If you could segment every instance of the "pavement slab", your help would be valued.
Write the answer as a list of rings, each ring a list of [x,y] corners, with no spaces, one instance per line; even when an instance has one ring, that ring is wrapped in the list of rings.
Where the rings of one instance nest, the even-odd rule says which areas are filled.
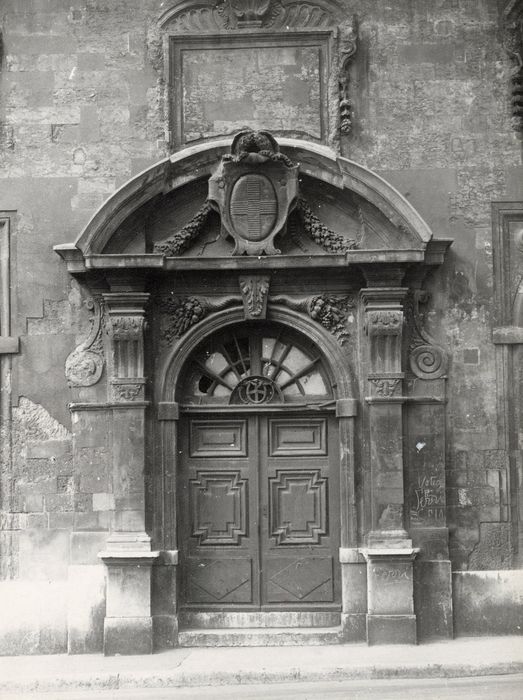
[[[523,636],[466,638],[413,645],[387,645],[370,647],[363,644],[287,647],[181,648],[145,656],[59,655],[0,658],[0,692],[46,692],[77,689],[108,690],[140,688],[158,688],[302,682],[406,678],[458,678],[523,673]]]

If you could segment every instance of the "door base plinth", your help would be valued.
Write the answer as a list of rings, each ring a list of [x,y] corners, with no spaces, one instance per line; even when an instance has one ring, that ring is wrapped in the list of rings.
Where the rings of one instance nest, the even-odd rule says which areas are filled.
[[[389,644],[417,644],[416,621],[416,615],[374,615],[368,614],[366,617],[367,639],[368,645]]]
[[[316,646],[338,644],[343,642],[342,630],[341,626],[323,628],[319,627],[267,628],[252,628],[190,629],[179,630],[178,641],[180,647],[256,647],[279,646]]]

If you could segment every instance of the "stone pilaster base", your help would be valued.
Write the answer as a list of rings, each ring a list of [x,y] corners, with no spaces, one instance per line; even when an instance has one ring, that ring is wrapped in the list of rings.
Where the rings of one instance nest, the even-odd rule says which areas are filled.
[[[367,621],[367,644],[416,643],[417,639],[413,594],[413,561],[420,549],[412,547],[410,541],[406,541],[404,547],[383,547],[364,550],[363,553],[367,561],[368,608]]]
[[[98,554],[107,566],[106,616],[104,622],[104,640],[103,647],[105,655],[124,654],[145,654],[153,652],[153,627],[151,611],[151,565],[158,556],[159,552],[145,551],[147,540],[142,543],[142,549],[131,549],[132,539],[128,538],[129,549],[123,549],[124,539],[120,537],[118,541],[120,549],[112,548]]]
[[[410,615],[372,615],[370,614],[366,616],[366,624],[367,642],[369,645],[380,644],[417,644],[416,623],[416,617],[414,614]]]
[[[103,651],[106,656],[119,654],[120,655],[151,654],[153,651],[153,633],[152,618],[150,617],[106,617],[104,623],[104,636]]]

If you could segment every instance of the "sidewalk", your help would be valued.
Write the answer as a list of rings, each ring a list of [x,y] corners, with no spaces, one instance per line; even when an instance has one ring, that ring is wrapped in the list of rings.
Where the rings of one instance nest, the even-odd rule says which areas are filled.
[[[523,673],[523,636],[504,637],[461,638],[456,640],[421,644],[417,646],[393,645],[369,647],[362,644],[297,647],[264,647],[176,649],[148,656],[105,657],[101,655],[0,657],[0,692],[54,691],[80,689],[113,689],[179,687],[238,684],[259,684],[307,681],[359,680],[393,678],[442,678]]]

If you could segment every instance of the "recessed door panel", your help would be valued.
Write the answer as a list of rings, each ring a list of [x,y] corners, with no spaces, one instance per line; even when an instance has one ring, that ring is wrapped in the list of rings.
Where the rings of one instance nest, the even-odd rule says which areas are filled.
[[[326,415],[307,416],[246,413],[219,418],[202,416],[185,418],[181,423],[180,446],[184,458],[178,486],[180,519],[181,585],[185,606],[211,610],[257,609],[305,609],[337,606],[339,599],[339,564],[336,556],[339,548],[337,436],[335,419]]]

